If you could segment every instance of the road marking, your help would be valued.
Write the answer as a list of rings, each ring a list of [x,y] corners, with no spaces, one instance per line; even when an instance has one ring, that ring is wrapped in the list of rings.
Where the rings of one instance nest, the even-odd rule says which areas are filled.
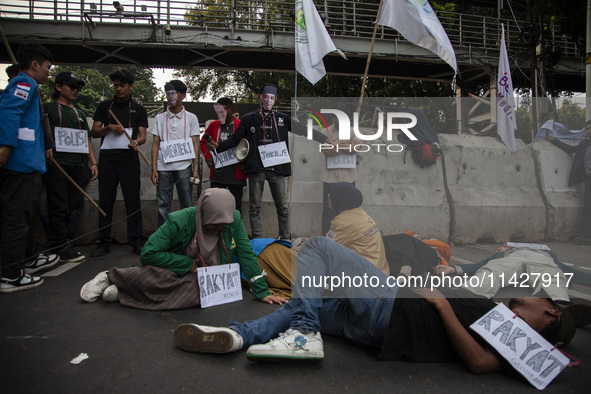
[[[65,263],[62,265],[48,272],[41,275],[41,277],[55,277],[60,275],[77,266],[86,260],[82,261],[73,263]]]

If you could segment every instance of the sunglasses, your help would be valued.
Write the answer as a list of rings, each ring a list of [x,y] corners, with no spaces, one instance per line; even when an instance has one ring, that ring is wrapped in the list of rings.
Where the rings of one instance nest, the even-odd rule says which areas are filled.
[[[82,86],[77,84],[67,84],[67,86],[71,89],[69,90],[76,91],[74,90],[80,91],[82,90]]]

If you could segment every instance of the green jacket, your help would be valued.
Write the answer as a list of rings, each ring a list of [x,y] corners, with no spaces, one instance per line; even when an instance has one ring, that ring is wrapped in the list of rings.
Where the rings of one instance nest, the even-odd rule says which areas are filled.
[[[165,223],[153,234],[149,238],[144,247],[140,257],[141,265],[149,265],[168,269],[182,276],[189,273],[193,263],[192,259],[184,254],[195,233],[196,227],[195,219],[196,207],[190,207],[185,209],[170,213]],[[226,244],[227,256],[224,250],[223,243],[219,242],[221,264],[228,264],[228,258],[233,263],[235,255],[242,270],[248,279],[261,275],[261,270],[241,219],[240,211],[235,211],[234,222],[224,227],[222,231],[222,236]],[[259,300],[271,294],[264,277],[260,276],[252,285],[252,292]]]

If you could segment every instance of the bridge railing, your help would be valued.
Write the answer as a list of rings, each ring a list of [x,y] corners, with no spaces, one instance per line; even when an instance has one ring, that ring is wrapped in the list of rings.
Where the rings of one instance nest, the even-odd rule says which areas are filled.
[[[294,30],[294,23],[290,15],[294,5],[294,1],[268,0],[125,0],[117,2],[110,0],[30,0],[10,1],[0,0],[0,18],[23,18],[32,20],[79,21],[87,20],[96,23],[113,23],[154,24],[160,27],[167,25],[173,27],[193,26],[207,28],[243,29],[290,32]],[[501,23],[505,26],[507,45],[509,50],[518,47],[521,26],[526,26],[526,22],[484,16],[445,12],[439,12],[438,17],[455,47],[470,47],[484,49],[498,49],[499,40],[501,35]],[[316,0],[315,4],[325,23],[330,34],[334,36],[351,36],[365,38],[371,37],[378,7],[378,0],[360,0],[354,1],[332,0]],[[564,56],[580,57],[581,55],[576,44],[551,26],[546,37],[560,47]],[[379,38],[403,40],[402,36],[392,29],[379,26]],[[116,7],[113,3],[119,3],[122,7]]]

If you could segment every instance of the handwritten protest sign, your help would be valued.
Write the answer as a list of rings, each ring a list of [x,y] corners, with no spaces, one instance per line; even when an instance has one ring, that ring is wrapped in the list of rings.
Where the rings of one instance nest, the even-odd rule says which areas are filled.
[[[189,137],[188,139],[183,139],[168,141],[160,141],[160,153],[162,156],[164,162],[168,163],[180,161],[191,160],[195,158],[195,154],[192,141]]]
[[[270,167],[286,163],[290,163],[291,161],[287,147],[286,143],[283,141],[280,142],[258,146],[260,156],[264,167]]]
[[[215,169],[238,163],[240,162],[236,155],[236,149],[231,149],[221,152],[214,151],[215,155]]]
[[[356,154],[348,153],[349,154],[344,154],[333,156],[327,156],[327,168],[330,169],[353,168],[357,167],[356,166]]]
[[[87,154],[89,153],[88,140],[88,135],[86,130],[61,127],[55,127],[55,147],[57,152],[80,153]]]
[[[125,133],[122,133],[118,135],[113,132],[108,132],[104,138],[101,146],[101,150],[122,149],[128,149],[129,140]],[[130,137],[133,131],[132,128],[125,128],[125,130]]]
[[[242,291],[240,283],[240,268],[239,264],[229,264],[214,266],[197,268],[197,273],[200,292],[201,307],[204,308],[242,300]]]
[[[535,387],[540,390],[544,389],[569,363],[569,359],[565,356],[524,321],[516,316],[512,311],[503,304],[499,304],[469,327],[480,335],[520,373]]]

